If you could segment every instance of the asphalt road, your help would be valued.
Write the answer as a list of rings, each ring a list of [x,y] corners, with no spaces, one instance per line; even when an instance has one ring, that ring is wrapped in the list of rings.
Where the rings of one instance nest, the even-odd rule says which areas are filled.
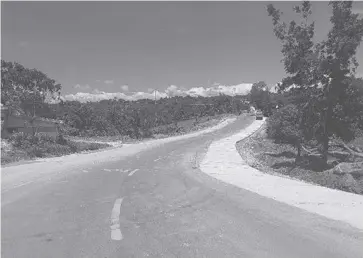
[[[234,123],[216,132],[189,139],[168,143],[113,162],[95,165],[75,171],[67,171],[37,184],[24,185],[2,193],[1,253],[3,257],[137,257],[275,257],[281,258],[305,257],[363,257],[363,233],[343,223],[330,220],[223,183],[211,178],[200,171],[197,164],[211,142],[241,129],[251,122],[251,118],[240,118]]]

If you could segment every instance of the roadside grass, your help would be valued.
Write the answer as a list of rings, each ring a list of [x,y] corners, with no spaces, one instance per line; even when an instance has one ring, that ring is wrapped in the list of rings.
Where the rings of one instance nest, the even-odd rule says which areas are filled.
[[[301,161],[295,164],[295,158],[297,151],[291,145],[285,144],[276,144],[273,140],[267,139],[264,128],[262,128],[251,136],[237,143],[236,147],[242,158],[251,166],[263,172],[277,175],[281,174],[289,177],[315,184],[330,188],[336,189],[363,195],[363,177],[354,177],[348,174],[342,175],[338,175],[333,173],[327,168],[323,165],[319,157],[305,154],[302,157]],[[354,144],[358,146],[357,144],[363,143],[363,137],[355,140]],[[331,156],[330,159],[342,162],[339,157],[335,157]]]
[[[69,140],[63,139],[59,139],[55,140],[45,135],[39,134],[35,136],[26,135],[26,134],[19,133],[15,134],[8,140],[2,139],[1,144],[1,164],[3,165],[11,163],[39,158],[56,157],[76,153],[101,149],[104,148],[111,146],[107,144],[96,143],[90,142],[77,142]]]

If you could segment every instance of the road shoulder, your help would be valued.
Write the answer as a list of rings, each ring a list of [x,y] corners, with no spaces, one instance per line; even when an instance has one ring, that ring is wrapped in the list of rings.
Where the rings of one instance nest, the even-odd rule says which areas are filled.
[[[330,219],[341,221],[363,230],[363,220],[361,219],[363,212],[363,196],[310,184],[303,182],[280,176],[271,175],[263,173],[247,165],[240,156],[235,146],[237,142],[252,134],[262,126],[263,121],[256,121],[252,124],[235,135],[213,142],[210,146],[208,151],[200,165],[201,170],[205,173],[219,180],[256,193],[263,196],[303,209],[307,211],[321,215]]]

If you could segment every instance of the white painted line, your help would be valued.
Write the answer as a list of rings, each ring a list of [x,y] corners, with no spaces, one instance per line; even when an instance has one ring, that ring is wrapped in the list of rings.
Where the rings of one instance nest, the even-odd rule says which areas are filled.
[[[162,159],[161,157],[159,158],[154,160],[154,162],[155,162]]]
[[[111,172],[111,170],[109,169],[102,169],[107,172]]]
[[[125,170],[120,170],[121,173],[127,173],[131,170],[127,169]]]
[[[34,181],[30,181],[25,183],[19,184],[14,186],[13,188],[16,188],[30,184],[36,182]]]
[[[114,240],[120,241],[123,237],[120,228],[120,224],[119,219],[121,206],[123,199],[124,198],[120,198],[116,200],[113,207],[111,215],[111,227],[110,225],[111,231],[111,239]]]
[[[82,172],[87,173],[90,171],[84,170],[82,170]]]
[[[133,174],[139,170],[140,169],[134,169],[134,170],[130,172],[128,176],[132,176]]]
[[[4,193],[17,188],[20,187],[33,183],[38,181],[39,180],[35,180],[33,181],[29,181],[21,184],[15,185],[11,188],[7,189],[4,189],[0,192],[3,193]]]

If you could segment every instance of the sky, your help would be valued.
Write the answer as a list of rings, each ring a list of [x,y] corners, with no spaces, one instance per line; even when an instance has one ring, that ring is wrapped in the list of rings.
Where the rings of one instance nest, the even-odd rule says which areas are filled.
[[[196,95],[209,96],[222,92],[228,94],[243,94],[248,92],[254,82],[265,81],[271,88],[285,76],[280,44],[273,33],[272,22],[265,9],[267,2],[1,2],[1,55],[4,60],[18,62],[28,68],[37,68],[62,85],[62,95],[68,100],[93,101],[115,97],[127,99],[153,98],[155,89],[158,97],[181,95]],[[331,10],[327,2],[312,2],[312,18],[316,23],[316,40],[320,41],[326,36],[331,26],[329,20]],[[293,19],[292,8],[297,2],[272,2],[275,6],[283,11],[287,20]],[[356,56],[358,61],[362,60],[357,72],[363,75],[363,50],[361,46]],[[363,2],[353,4],[355,10],[363,14]]]

